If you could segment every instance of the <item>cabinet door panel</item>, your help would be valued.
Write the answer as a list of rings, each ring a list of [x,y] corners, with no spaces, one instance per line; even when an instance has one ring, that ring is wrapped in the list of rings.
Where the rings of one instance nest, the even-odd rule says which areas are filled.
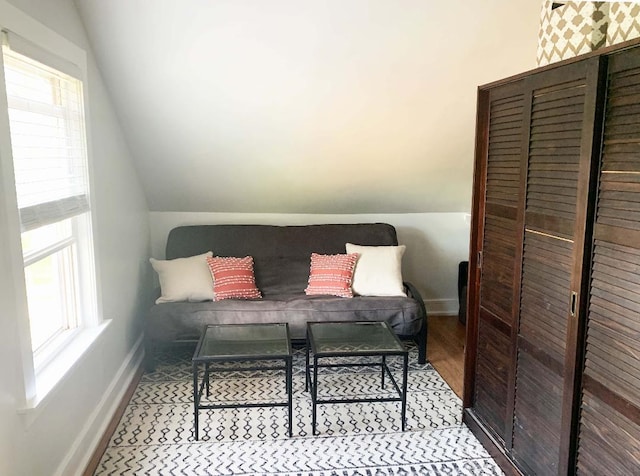
[[[636,474],[640,465],[640,53],[637,48],[611,56],[609,65],[604,141],[599,185],[587,322],[583,385],[580,408],[577,450],[577,473],[582,474]]]
[[[558,450],[560,446],[562,405],[561,398],[563,387],[563,379],[556,365],[549,366],[544,363],[532,353],[528,352],[521,345],[518,356],[518,393],[517,410],[514,420],[514,447],[513,452],[514,458],[520,462],[523,469],[532,474],[545,474],[558,473]],[[544,444],[539,443],[544,439]]]
[[[483,257],[481,266],[477,316],[478,333],[473,400],[473,411],[498,438],[504,441],[512,417],[508,413],[508,386],[512,347],[511,341],[514,318],[514,291],[517,287],[515,271],[515,259],[521,236],[517,222],[520,184],[523,124],[523,103],[522,82],[492,90],[488,98],[487,111],[489,125],[487,137],[483,233],[481,240]]]
[[[528,232],[525,235],[519,336],[537,348],[543,349],[551,358],[563,363],[566,349],[566,339],[569,295],[571,285],[573,242],[562,240],[549,236]]]
[[[562,417],[563,385],[568,313],[568,301],[571,287],[572,259],[574,243],[557,237],[528,232],[525,236],[518,347],[513,436],[513,454],[525,470],[533,474],[557,474],[558,470]],[[530,274],[530,269],[538,269],[538,274]],[[553,281],[544,278],[545,274],[554,277]],[[544,244],[547,249],[541,249],[539,243]]]
[[[510,328],[489,313],[481,310],[478,325],[478,355],[476,367],[476,378],[474,411],[496,435],[503,439],[507,404],[507,386],[511,357],[511,343]]]
[[[585,61],[531,76],[527,79],[528,104],[530,111],[528,154],[524,160],[525,174],[521,177],[525,200],[524,228],[516,360],[511,454],[524,472],[539,475],[564,473],[569,463],[574,371],[571,361],[576,355],[577,326],[571,320],[579,305],[577,295],[582,283],[582,267],[585,249],[585,231],[593,155],[593,125],[596,112],[594,100],[598,84],[599,62]],[[572,295],[575,291],[577,300],[572,313]]]
[[[625,416],[610,405],[605,403],[600,395],[596,396],[590,391],[586,390],[583,394],[582,399],[579,452],[577,473],[599,475],[607,474],[626,475],[637,474],[640,463],[638,456],[640,452],[640,428],[637,423]]]

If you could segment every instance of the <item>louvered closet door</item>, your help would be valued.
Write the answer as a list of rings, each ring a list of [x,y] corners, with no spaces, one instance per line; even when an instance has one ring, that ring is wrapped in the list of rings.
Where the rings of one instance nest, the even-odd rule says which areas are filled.
[[[524,244],[522,258],[519,319],[517,344],[512,455],[525,473],[540,475],[563,473],[568,463],[568,440],[562,431],[569,431],[572,411],[563,411],[565,400],[573,397],[573,365],[565,366],[565,361],[575,354],[576,326],[571,315],[572,292],[580,290],[589,177],[592,160],[592,140],[598,67],[598,59],[574,64],[532,76],[527,79],[530,107],[529,145],[523,182],[526,195]]]
[[[488,102],[489,121],[486,178],[484,233],[482,241],[483,258],[481,271],[478,322],[478,345],[474,399],[474,412],[503,441],[511,421],[507,404],[509,373],[512,358],[511,335],[514,322],[513,303],[514,290],[517,286],[514,273],[514,259],[521,235],[517,225],[517,212],[519,205],[520,163],[523,129],[523,81],[490,90]]]
[[[636,49],[612,55],[609,62],[606,115],[603,153],[596,214],[591,286],[589,300],[584,372],[579,427],[577,469],[580,474],[615,474],[628,475],[640,473],[640,50]]]

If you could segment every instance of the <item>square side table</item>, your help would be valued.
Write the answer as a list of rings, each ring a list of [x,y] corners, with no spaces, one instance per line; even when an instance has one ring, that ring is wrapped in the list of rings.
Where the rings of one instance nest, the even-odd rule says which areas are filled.
[[[199,411],[205,409],[266,407],[288,407],[288,434],[292,437],[292,352],[288,324],[223,324],[206,326],[197,345],[192,361],[193,375],[194,423],[194,438],[198,441]],[[284,370],[287,402],[257,403],[201,404],[203,393],[210,397],[210,380],[212,372],[237,372],[256,370]],[[280,365],[243,366],[238,368],[213,367],[212,365],[233,362],[245,363],[259,361],[283,361]],[[204,365],[204,378],[199,382],[200,365]]]
[[[311,390],[312,408],[312,431],[316,435],[317,417],[317,404],[325,404],[368,402],[401,402],[401,425],[404,432],[406,425],[406,407],[408,364],[408,352],[391,328],[386,322],[365,321],[361,322],[343,321],[339,322],[307,322],[306,367],[306,375],[305,390]],[[334,367],[381,367],[381,387],[385,387],[385,375],[389,378],[397,395],[389,397],[318,399],[318,375],[319,369]],[[399,386],[387,364],[387,356],[399,356],[403,357],[402,381]],[[334,357],[350,358],[369,357],[379,357],[379,362],[352,362],[338,363],[323,363],[322,360]]]

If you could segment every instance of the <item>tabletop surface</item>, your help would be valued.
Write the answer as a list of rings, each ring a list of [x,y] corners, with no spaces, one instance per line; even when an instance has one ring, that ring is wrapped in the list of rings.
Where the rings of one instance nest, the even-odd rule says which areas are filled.
[[[273,324],[230,324],[210,325],[206,327],[197,347],[193,359],[197,361],[250,358],[261,358],[286,357],[291,355],[291,346],[288,328],[287,324],[277,323]]]
[[[364,354],[379,353],[401,353],[407,351],[389,325],[385,322],[346,322],[326,322],[308,323],[308,330],[310,342],[315,354],[333,354],[338,355],[343,354],[356,355],[360,353]]]

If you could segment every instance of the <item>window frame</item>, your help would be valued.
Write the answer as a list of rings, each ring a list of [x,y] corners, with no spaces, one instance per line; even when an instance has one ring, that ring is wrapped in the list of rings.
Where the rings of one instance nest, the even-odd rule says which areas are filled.
[[[86,227],[89,233],[76,233],[76,261],[83,260],[91,266],[78,266],[78,293],[85,293],[87,297],[77,310],[84,320],[83,325],[66,334],[55,350],[44,356],[36,356],[32,350],[25,278],[25,262],[23,256],[21,238],[21,227],[15,185],[7,98],[3,58],[0,54],[0,188],[0,205],[4,206],[0,214],[0,225],[6,228],[7,256],[10,262],[8,272],[13,282],[14,307],[24,391],[24,400],[18,412],[30,412],[43,407],[44,403],[108,325],[110,321],[103,320],[99,278],[98,237],[96,230],[96,211],[94,195],[89,192],[89,212],[72,218],[74,231]],[[75,75],[82,83],[82,91],[89,191],[94,190],[90,119],[88,74],[86,52],[67,39],[28,16],[4,0],[0,0],[0,28],[26,39],[35,50],[47,57],[74,65],[81,74]],[[61,71],[57,66],[27,53],[27,56]]]

